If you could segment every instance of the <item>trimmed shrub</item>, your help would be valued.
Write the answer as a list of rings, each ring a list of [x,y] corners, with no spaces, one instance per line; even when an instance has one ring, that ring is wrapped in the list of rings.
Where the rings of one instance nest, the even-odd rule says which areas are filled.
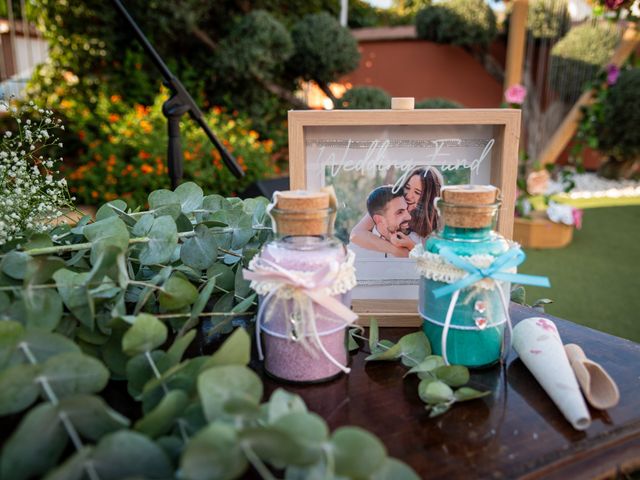
[[[355,69],[358,65],[360,58],[357,42],[349,30],[341,26],[337,20],[328,13],[324,12],[316,14],[307,15],[292,27],[291,35],[295,47],[295,51],[288,64],[288,70],[308,80],[314,80],[318,82],[327,83]]]
[[[389,109],[391,104],[391,98],[389,94],[381,88],[373,87],[354,87],[347,91],[339,100],[339,104],[336,108],[349,109]]]
[[[610,87],[603,106],[603,120],[596,132],[598,139],[598,148],[605,153],[613,156],[618,160],[636,159],[640,157],[640,67],[622,71],[615,85]]]
[[[551,49],[550,74],[550,85],[566,103],[574,103],[582,93],[586,85],[595,78],[600,68],[609,61],[618,42],[619,32],[615,27],[602,24],[584,24],[571,29],[566,36]]]
[[[418,102],[416,102],[415,107],[417,109],[442,109],[463,108],[462,105],[454,101],[444,98],[438,98],[432,98],[424,99]]]
[[[419,11],[416,17],[417,36],[422,39],[439,43],[466,46],[488,46],[497,34],[496,17],[491,8],[482,0],[449,0],[431,5]]]
[[[527,27],[530,34],[537,39],[554,39],[563,37],[570,28],[570,17],[565,0],[534,0],[529,3],[527,23]]]

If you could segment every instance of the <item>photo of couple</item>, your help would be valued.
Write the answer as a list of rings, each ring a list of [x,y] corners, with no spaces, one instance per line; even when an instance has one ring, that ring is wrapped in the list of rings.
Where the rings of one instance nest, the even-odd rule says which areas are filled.
[[[356,252],[357,258],[382,258],[391,257],[406,258],[415,245],[423,242],[426,237],[438,227],[438,215],[433,201],[439,196],[444,182],[442,174],[434,167],[420,167],[407,174],[403,182],[378,186],[369,193],[366,199],[366,212],[351,230],[349,236],[349,247]]]

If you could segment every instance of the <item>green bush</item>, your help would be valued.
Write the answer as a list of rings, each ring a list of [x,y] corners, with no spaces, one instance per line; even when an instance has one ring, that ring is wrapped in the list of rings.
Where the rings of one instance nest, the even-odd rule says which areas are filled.
[[[566,34],[570,27],[570,17],[565,0],[533,0],[529,5],[527,23],[527,27],[531,35],[537,39],[554,39],[562,37]]]
[[[640,156],[640,67],[623,70],[615,84],[610,87],[603,106],[603,120],[596,130],[598,141],[598,149],[620,160],[637,160]]]
[[[439,43],[466,46],[488,46],[497,34],[496,18],[491,8],[482,0],[448,0],[427,7],[419,11],[416,17],[416,26],[418,38]]]
[[[373,87],[354,87],[347,91],[339,100],[338,108],[349,109],[389,109],[391,105],[391,98],[389,94],[381,88]]]
[[[162,93],[150,108],[139,104],[129,108],[117,94],[110,97],[101,95],[88,121],[83,121],[87,112],[81,104],[65,101],[59,105],[87,148],[81,150],[75,166],[67,165],[66,172],[71,190],[79,202],[90,204],[121,198],[132,204],[143,204],[146,197],[145,192],[168,186],[166,162],[167,143],[166,120],[160,110],[168,95]],[[224,167],[219,154],[199,127],[193,121],[185,121],[182,125],[182,143],[184,159],[184,176],[186,180],[195,180],[209,192],[229,196],[235,195],[243,190],[252,182],[280,172],[280,167],[271,160],[272,140],[262,140],[245,117],[235,113],[227,113],[217,106],[205,113],[205,120],[222,141],[226,148],[234,155],[246,174],[243,179],[237,179]],[[95,123],[101,124],[99,129],[93,128]],[[102,121],[95,122],[96,117]]]
[[[424,99],[416,103],[415,106],[416,109],[442,109],[459,108],[463,108],[463,106],[457,102],[444,98],[427,98],[429,99]]]
[[[348,29],[342,27],[334,17],[324,12],[306,16],[294,25],[291,34],[295,47],[295,52],[289,62],[288,67],[291,72],[305,79],[323,83],[329,82],[355,69],[360,59],[357,42]]]
[[[619,36],[618,30],[613,26],[589,23],[572,28],[565,37],[556,44],[551,50],[550,71],[550,85],[566,103],[574,103],[579,97],[587,84],[593,80],[599,70],[609,61],[618,42]]]

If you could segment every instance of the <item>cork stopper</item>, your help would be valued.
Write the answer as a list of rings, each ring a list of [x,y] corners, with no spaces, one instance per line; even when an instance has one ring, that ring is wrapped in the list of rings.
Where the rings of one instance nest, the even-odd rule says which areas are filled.
[[[490,185],[456,185],[443,187],[441,193],[444,224],[451,227],[462,228],[485,228],[493,225],[499,204],[499,189]]]
[[[275,208],[272,212],[275,216],[275,220],[277,224],[277,233],[286,236],[317,236],[330,234],[332,229],[332,213],[336,209],[331,204],[331,193],[327,191],[312,192],[301,190],[277,191]]]

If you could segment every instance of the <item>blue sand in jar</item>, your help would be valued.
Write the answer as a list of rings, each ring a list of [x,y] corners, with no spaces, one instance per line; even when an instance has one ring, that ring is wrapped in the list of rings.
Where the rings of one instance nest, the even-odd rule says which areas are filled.
[[[461,291],[453,313],[451,324],[447,337],[447,355],[449,363],[464,365],[470,367],[485,367],[496,363],[500,357],[505,317],[498,291],[468,287]],[[444,247],[448,247],[456,254],[461,256],[486,255],[497,257],[509,249],[509,245],[504,238],[497,234],[490,228],[462,228],[445,226],[440,234],[432,235],[426,240],[425,249],[430,252],[437,253]],[[451,294],[437,299],[433,295],[434,290],[448,284],[421,277],[419,307],[424,315],[444,325],[447,311],[451,300]],[[442,355],[441,343],[443,327],[425,320],[422,327],[429,340],[435,354]],[[454,328],[458,326],[476,327],[476,320],[479,316],[487,319],[487,327],[483,330],[463,330]],[[474,309],[477,301],[485,301],[486,311],[482,313]],[[500,282],[507,299],[510,286],[507,282]]]

